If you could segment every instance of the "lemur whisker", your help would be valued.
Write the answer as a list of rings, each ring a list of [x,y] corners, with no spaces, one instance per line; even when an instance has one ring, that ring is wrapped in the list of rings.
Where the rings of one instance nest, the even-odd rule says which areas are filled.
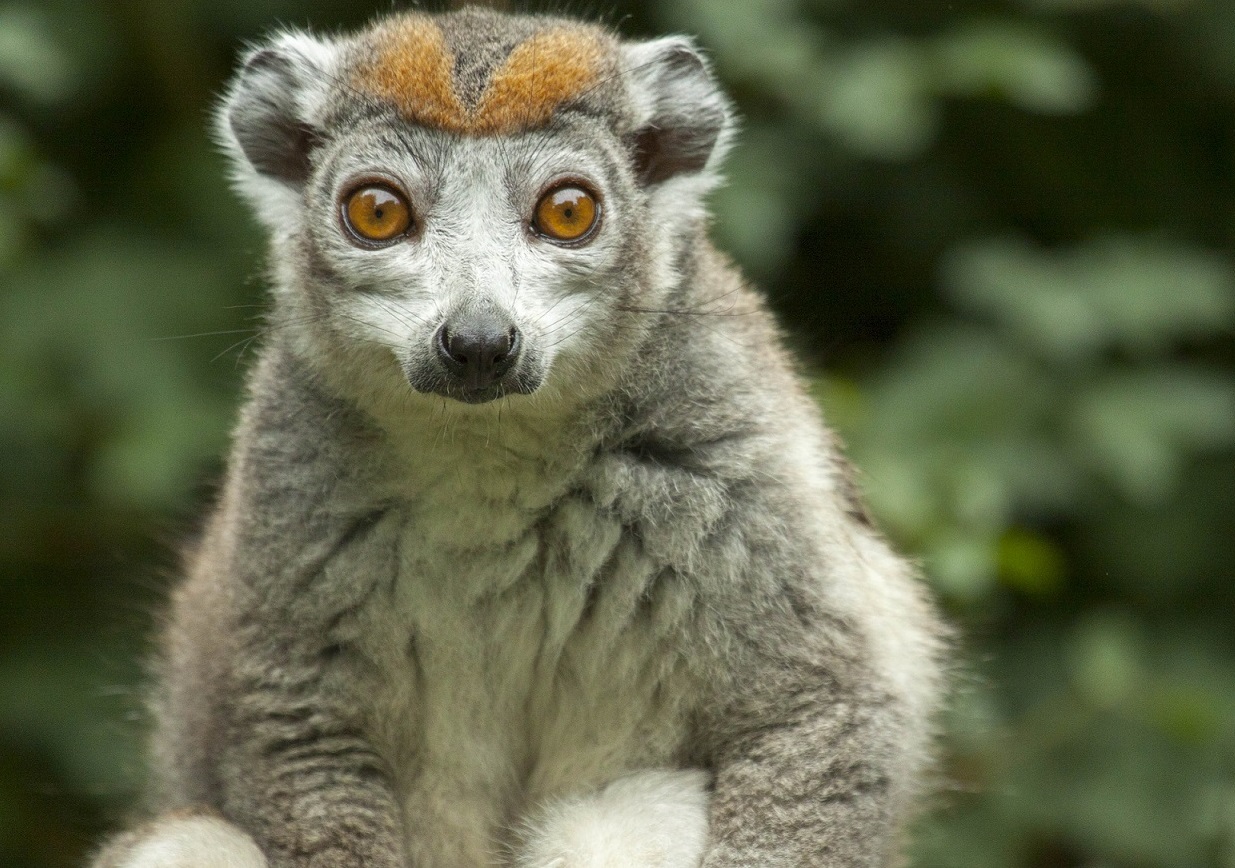
[[[252,329],[246,328],[240,329],[231,329],[167,336],[161,336],[146,338],[147,342],[160,342],[181,340],[244,333],[248,333]]]
[[[553,301],[548,307],[541,311],[533,318],[532,322],[538,325],[543,324],[545,318],[560,305],[569,300],[572,296],[563,294]]]
[[[255,332],[232,344],[214,356],[209,360],[209,364],[213,365],[217,361],[237,348],[241,349],[237,358],[237,362],[251,343],[259,337],[260,333]]]
[[[397,307],[393,301],[389,301],[378,296],[372,296],[371,300],[397,320],[408,326],[414,326],[418,325],[427,326],[434,325],[431,321],[409,309]]]
[[[588,313],[597,300],[594,297],[586,300],[578,307],[564,314],[552,322],[542,327],[545,334],[551,334],[569,325]],[[549,345],[556,348],[560,340]]]
[[[263,326],[237,331],[244,331],[249,333],[246,337],[230,345],[210,359],[210,363],[212,364],[238,347],[242,349],[237,358],[237,362],[249,345],[256,340],[273,333],[281,328],[291,325],[299,325],[306,324],[322,317],[319,313],[299,318],[290,318],[276,323],[268,322]]]
[[[350,313],[343,311],[338,311],[339,315],[355,324],[368,328],[375,328],[383,332],[400,341],[404,338],[403,334],[387,327],[369,321]]]

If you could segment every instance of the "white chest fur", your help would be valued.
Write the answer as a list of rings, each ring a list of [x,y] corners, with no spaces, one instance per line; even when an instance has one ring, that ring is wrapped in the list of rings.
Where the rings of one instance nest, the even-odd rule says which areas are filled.
[[[671,765],[685,737],[681,705],[688,695],[672,623],[686,616],[693,602],[686,590],[658,580],[663,569],[645,553],[637,536],[589,496],[588,459],[534,460],[515,450],[474,443],[422,461],[413,471],[415,489],[397,515],[385,520],[387,544],[397,549],[396,575],[389,596],[378,595],[363,617],[365,641],[384,670],[376,729],[395,763],[408,823],[436,830],[416,838],[413,864],[484,864],[509,838],[509,828],[545,801],[591,790],[632,770]]]

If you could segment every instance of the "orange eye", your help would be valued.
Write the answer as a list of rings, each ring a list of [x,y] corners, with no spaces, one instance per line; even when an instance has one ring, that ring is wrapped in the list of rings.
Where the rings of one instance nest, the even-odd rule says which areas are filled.
[[[598,204],[592,195],[578,186],[566,185],[552,190],[542,197],[536,207],[533,227],[541,234],[557,241],[576,241],[587,235],[596,224],[599,210]]]
[[[356,190],[347,197],[343,207],[343,216],[347,227],[361,239],[372,242],[388,242],[406,233],[411,224],[411,214],[409,206],[402,194],[387,186],[367,185]]]

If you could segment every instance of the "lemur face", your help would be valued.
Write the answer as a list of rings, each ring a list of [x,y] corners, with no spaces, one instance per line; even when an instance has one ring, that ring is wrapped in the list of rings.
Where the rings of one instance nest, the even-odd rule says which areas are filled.
[[[542,130],[501,137],[466,137],[378,121],[328,148],[307,197],[313,253],[318,261],[316,291],[323,297],[338,329],[352,340],[385,345],[400,363],[412,388],[472,403],[538,390],[550,371],[616,338],[617,307],[631,305],[637,293],[629,264],[636,248],[637,189],[605,138],[585,129],[570,135]]]
[[[596,388],[621,360],[672,282],[677,250],[700,226],[703,196],[715,179],[711,167],[727,124],[728,110],[697,53],[680,38],[625,45],[597,27],[559,20],[467,10],[448,16],[399,16],[348,39],[329,41],[288,33],[250,55],[220,114],[225,141],[236,158],[238,184],[273,233],[279,278],[275,302],[285,324],[323,358],[362,355],[370,365],[398,365],[404,388],[476,405],[548,390],[560,396]]]

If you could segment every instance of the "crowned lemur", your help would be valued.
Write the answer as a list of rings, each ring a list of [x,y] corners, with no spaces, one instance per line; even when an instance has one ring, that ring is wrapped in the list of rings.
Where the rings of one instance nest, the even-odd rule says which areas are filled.
[[[682,37],[630,43],[591,23],[466,9],[452,14],[391,14],[358,33],[329,39],[285,31],[249,53],[218,114],[239,189],[270,233],[273,310],[234,441],[226,483],[170,606],[154,694],[153,820],[109,842],[95,860],[99,868],[697,868],[891,865],[929,758],[933,714],[941,698],[941,628],[913,573],[877,533],[763,303],[707,239],[706,198],[731,131],[731,111],[698,51]]]

